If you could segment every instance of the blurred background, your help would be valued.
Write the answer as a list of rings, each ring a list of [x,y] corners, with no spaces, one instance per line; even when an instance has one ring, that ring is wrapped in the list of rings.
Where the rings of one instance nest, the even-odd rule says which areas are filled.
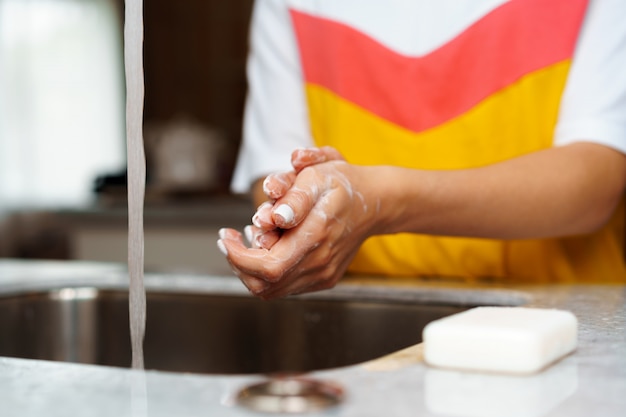
[[[67,259],[126,262],[126,194],[125,89],[123,51],[124,0],[0,0],[0,258]],[[241,135],[242,114],[246,90],[245,67],[249,18],[253,0],[151,0],[144,3],[144,59],[145,81],[144,130],[147,165],[145,225],[146,229],[146,269],[201,271],[213,262],[224,262],[215,251],[216,232],[221,226],[241,227],[248,222],[252,207],[245,197],[229,195],[228,187]]]

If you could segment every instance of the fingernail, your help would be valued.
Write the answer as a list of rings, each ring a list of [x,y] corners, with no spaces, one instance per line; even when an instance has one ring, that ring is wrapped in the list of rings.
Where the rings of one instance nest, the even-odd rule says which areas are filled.
[[[267,176],[263,183],[263,189],[265,194],[271,201],[275,201],[276,199],[280,197],[279,192],[274,188],[270,189],[270,181],[274,180],[280,183],[284,182],[284,181],[278,172]]]
[[[254,237],[252,226],[248,225],[244,227],[244,234],[246,238],[249,243],[253,243]]]
[[[260,213],[261,215],[264,211],[268,211],[271,209],[272,203],[266,201],[266,202],[262,203],[257,209],[256,213],[253,215],[252,220],[253,225],[259,228],[263,228],[260,220]]]
[[[287,225],[292,223],[294,219],[295,215],[293,209],[289,206],[285,204],[281,204],[274,210],[274,214],[283,219],[282,224]]]
[[[218,232],[218,235],[220,239],[224,239],[226,236],[226,229],[224,228],[220,228]]]
[[[268,183],[270,179],[270,177],[269,175],[264,179],[263,184],[263,190],[266,195],[267,195],[271,192],[270,191],[268,187]]]
[[[267,206],[271,206],[272,204],[272,203],[268,201],[265,201],[259,205],[256,210],[257,212],[262,210]]]
[[[261,236],[264,234],[260,233],[253,237],[254,241],[254,244],[257,248],[262,247],[261,244]]]
[[[266,234],[260,234],[255,237],[256,244],[258,248],[266,249],[270,249],[269,245],[267,245],[267,239],[265,235]]]
[[[260,224],[258,212],[257,214],[256,212],[252,218],[252,221],[253,225],[259,228],[261,228],[261,224]]]
[[[226,247],[222,239],[219,239],[217,242],[217,246],[220,251],[225,256],[229,255]]]

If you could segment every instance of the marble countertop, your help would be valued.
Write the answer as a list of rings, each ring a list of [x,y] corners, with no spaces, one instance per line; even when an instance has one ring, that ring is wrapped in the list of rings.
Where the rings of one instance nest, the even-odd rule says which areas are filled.
[[[306,415],[352,416],[357,417],[375,416],[556,417],[598,416],[607,417],[626,417],[626,286],[552,286],[479,288],[425,281],[409,287],[407,282],[380,280],[389,288],[401,288],[404,294],[418,301],[439,298],[462,304],[523,302],[527,306],[565,309],[573,312],[579,318],[579,346],[575,352],[542,372],[531,376],[511,376],[458,372],[430,368],[422,362],[418,349],[411,349],[371,362],[310,373],[310,377],[333,381],[346,389],[346,401],[331,410]],[[0,357],[0,407],[2,416],[116,416],[149,417],[164,416],[250,416],[255,414],[234,404],[233,397],[244,385],[263,380],[261,375],[209,375],[133,370],[100,366]],[[0,295],[68,286],[93,285],[99,288],[127,288],[127,279],[124,266],[78,262],[29,262],[0,260]],[[146,288],[245,294],[245,290],[236,278],[216,274],[216,276],[146,275]],[[330,293],[358,292],[363,285],[380,285],[378,280],[368,280],[369,284],[346,281]]]

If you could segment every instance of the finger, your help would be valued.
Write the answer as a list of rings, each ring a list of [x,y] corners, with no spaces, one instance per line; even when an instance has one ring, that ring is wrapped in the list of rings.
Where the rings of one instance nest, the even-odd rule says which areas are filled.
[[[259,248],[264,248],[262,249],[270,250],[279,239],[280,239],[281,233],[279,229],[274,229],[274,230],[262,232],[257,234],[255,238],[257,244]]]
[[[219,229],[218,234],[220,240],[226,239],[233,240],[242,240],[242,234],[238,231],[234,229],[230,228],[223,228]]]
[[[273,204],[269,202],[265,202],[260,205],[255,213],[252,218],[253,225],[262,230],[271,230],[276,228],[272,216],[272,212]]]
[[[271,285],[268,282],[241,272],[242,271],[238,271],[237,275],[240,280],[249,291],[253,294],[257,296],[263,293]]]
[[[330,282],[322,281],[324,282],[312,281],[305,277],[301,276],[287,283],[278,282],[277,284],[269,285],[262,290],[255,294],[263,299],[268,300],[276,299],[286,297],[292,295],[304,294],[330,288],[333,286]]]
[[[219,248],[226,256],[230,264],[237,272],[238,277],[247,276],[274,283],[279,281],[290,272],[302,256],[302,249],[296,245],[290,243],[281,245],[281,239],[278,240],[271,250],[262,249],[248,248],[244,245],[241,238],[237,238],[235,234],[222,233],[220,238],[217,243]]]
[[[288,280],[283,280],[268,286],[262,291],[257,294],[259,296],[267,300],[285,297],[291,295],[302,294],[317,291],[324,289],[330,288],[334,285],[331,281],[326,279],[320,280],[320,276],[321,270],[312,270],[304,274],[299,274]]]
[[[345,160],[342,154],[334,148],[329,146],[325,146],[320,148],[303,148],[297,149],[292,153],[291,162],[296,172],[299,172],[303,169],[309,166],[333,160]]]
[[[318,200],[320,194],[324,192],[326,184],[326,180],[315,174],[304,171],[296,177],[296,181],[283,197],[275,202],[271,210],[272,214],[272,223],[277,227],[283,229],[290,229],[298,225],[303,219],[307,217]]]
[[[293,184],[295,180],[296,175],[295,171],[284,172],[271,174],[266,177],[263,183],[263,190],[265,194],[269,199],[274,200],[281,198],[285,193]]]
[[[260,229],[253,225],[249,225],[244,228],[244,234],[247,240],[252,248],[260,248],[268,250],[273,246],[280,237],[281,234],[279,229],[275,229],[268,231],[264,231]]]
[[[324,275],[322,270],[314,272],[310,272],[305,276],[302,275],[288,282],[280,282],[276,284],[270,285],[256,295],[266,300],[276,299],[288,296],[316,292],[333,288],[341,278],[343,272],[323,279],[319,277]],[[346,268],[341,268],[342,271]]]
[[[255,248],[259,248],[258,242],[256,237],[260,231],[256,226],[250,225],[248,225],[244,227],[244,235],[250,246],[250,247]]]
[[[220,239],[217,241],[218,247],[223,254],[227,256],[227,259],[231,266],[234,274],[238,277],[250,292],[257,295],[265,291],[269,287],[269,283],[261,279],[246,274],[240,270],[232,263],[228,257],[228,251],[227,247],[224,243],[224,240],[236,240],[242,235],[233,229],[222,228],[219,232]]]

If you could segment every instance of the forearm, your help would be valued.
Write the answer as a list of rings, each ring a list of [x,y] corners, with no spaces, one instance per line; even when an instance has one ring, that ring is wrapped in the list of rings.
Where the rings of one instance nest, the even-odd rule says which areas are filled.
[[[390,167],[370,167],[370,176],[374,186],[370,188],[376,195],[368,194],[368,199],[379,199],[380,205],[377,226],[372,229],[374,233],[410,232],[441,235],[498,238],[535,238],[581,234],[593,231],[607,221],[621,197],[626,181],[626,158],[620,153],[599,145],[581,143],[563,147],[550,149],[489,166],[475,169],[450,171],[424,171]]]

